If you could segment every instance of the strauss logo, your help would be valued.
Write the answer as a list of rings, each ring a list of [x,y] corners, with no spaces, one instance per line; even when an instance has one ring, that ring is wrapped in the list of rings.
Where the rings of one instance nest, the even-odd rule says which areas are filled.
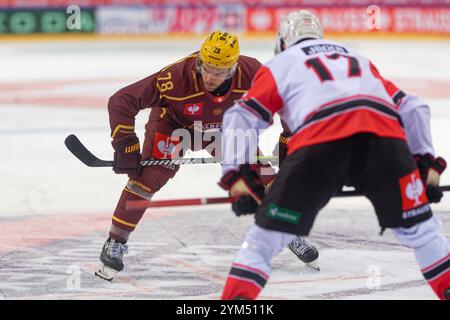
[[[411,181],[407,184],[406,189],[406,195],[410,200],[414,200],[415,202],[415,206],[421,205],[422,201],[420,199],[421,194],[423,193],[424,187],[421,179],[420,178],[416,178],[416,174],[412,174],[411,177]]]
[[[175,149],[175,144],[170,141],[170,137],[165,140],[167,141],[161,140],[157,143],[158,149],[163,155],[163,159],[167,159],[170,154],[171,156]]]

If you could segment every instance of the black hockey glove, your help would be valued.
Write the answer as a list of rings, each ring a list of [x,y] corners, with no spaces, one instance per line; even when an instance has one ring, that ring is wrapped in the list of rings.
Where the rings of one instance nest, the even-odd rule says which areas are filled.
[[[440,176],[445,169],[447,165],[445,160],[440,157],[436,158],[428,153],[424,155],[414,155],[416,160],[417,166],[420,172],[422,180],[426,187],[426,194],[430,203],[439,203],[443,195],[442,191],[439,190],[439,184]]]
[[[114,154],[113,168],[114,172],[120,174],[124,174],[137,175],[139,171],[141,158],[139,140],[135,134],[130,134],[113,140],[112,145],[115,151]]]
[[[232,209],[237,216],[254,213],[264,197],[265,188],[258,175],[255,171],[251,170],[249,164],[241,165],[238,171],[231,171],[224,175],[220,181],[219,184],[222,188],[228,191],[231,197],[239,196],[239,199],[232,204]]]
[[[234,213],[238,216],[250,214],[254,214],[256,211],[258,207],[258,205],[254,199],[250,196],[242,196],[236,201],[232,203],[232,209]]]

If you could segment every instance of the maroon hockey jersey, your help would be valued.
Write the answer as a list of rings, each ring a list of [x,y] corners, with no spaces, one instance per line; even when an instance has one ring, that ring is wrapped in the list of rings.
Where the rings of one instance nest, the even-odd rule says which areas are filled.
[[[196,62],[197,52],[188,56],[150,76],[121,89],[110,98],[108,105],[112,139],[134,132],[135,117],[141,109],[158,107],[162,108],[161,116],[168,117],[180,128],[193,129],[194,121],[202,121],[203,130],[221,128],[223,113],[229,108],[249,89],[253,76],[261,65],[256,59],[241,55],[238,61],[238,65],[229,89],[224,96],[215,96],[203,89],[203,83],[199,75],[196,71]]]

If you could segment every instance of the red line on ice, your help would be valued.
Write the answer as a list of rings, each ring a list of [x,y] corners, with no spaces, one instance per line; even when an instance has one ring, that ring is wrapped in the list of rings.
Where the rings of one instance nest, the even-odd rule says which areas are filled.
[[[36,247],[50,244],[56,241],[85,236],[93,233],[97,231],[103,231],[106,238],[111,222],[112,212],[108,214],[103,213],[87,214],[71,214],[51,215],[28,218],[0,223],[0,255],[4,255],[15,250],[28,247]],[[155,219],[166,216],[175,215],[176,211],[154,211],[146,214],[143,219]]]

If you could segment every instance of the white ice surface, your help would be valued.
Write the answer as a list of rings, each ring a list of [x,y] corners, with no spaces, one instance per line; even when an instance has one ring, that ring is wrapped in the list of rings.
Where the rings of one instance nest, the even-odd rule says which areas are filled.
[[[111,216],[126,180],[125,176],[113,175],[111,168],[88,168],[71,155],[62,142],[68,134],[75,133],[94,154],[103,159],[112,159],[106,103],[108,97],[124,85],[138,80],[196,50],[198,42],[186,41],[181,43],[159,42],[116,42],[24,43],[0,42],[0,228],[0,299],[203,299],[218,298],[231,262],[252,219],[248,217],[236,218],[227,205],[162,209],[148,211],[130,240],[130,253],[125,259],[126,269],[111,283],[106,283],[92,275],[103,243],[107,236]],[[370,202],[362,198],[332,199],[318,217],[309,239],[320,249],[320,273],[309,271],[286,250],[274,260],[274,271],[269,283],[261,294],[261,299],[434,299],[434,294],[422,278],[411,252],[397,243],[387,230],[382,238]],[[371,57],[382,73],[391,78],[407,91],[423,95],[432,108],[433,136],[437,153],[449,159],[450,90],[439,90],[439,86],[450,88],[450,42],[418,42],[362,41],[346,42]],[[220,174],[219,165],[186,165],[153,199],[165,199],[227,195],[217,184]],[[242,53],[256,57],[263,62],[272,57],[272,42],[241,41]],[[433,206],[436,215],[444,221],[444,234],[450,235],[450,199],[448,194],[441,203]],[[269,139],[262,149],[269,152],[275,142],[279,126],[268,133]],[[148,112],[141,112],[137,122],[137,131],[141,139]],[[450,174],[444,173],[441,184],[450,184]],[[72,270],[78,270],[80,277],[79,287]]]

